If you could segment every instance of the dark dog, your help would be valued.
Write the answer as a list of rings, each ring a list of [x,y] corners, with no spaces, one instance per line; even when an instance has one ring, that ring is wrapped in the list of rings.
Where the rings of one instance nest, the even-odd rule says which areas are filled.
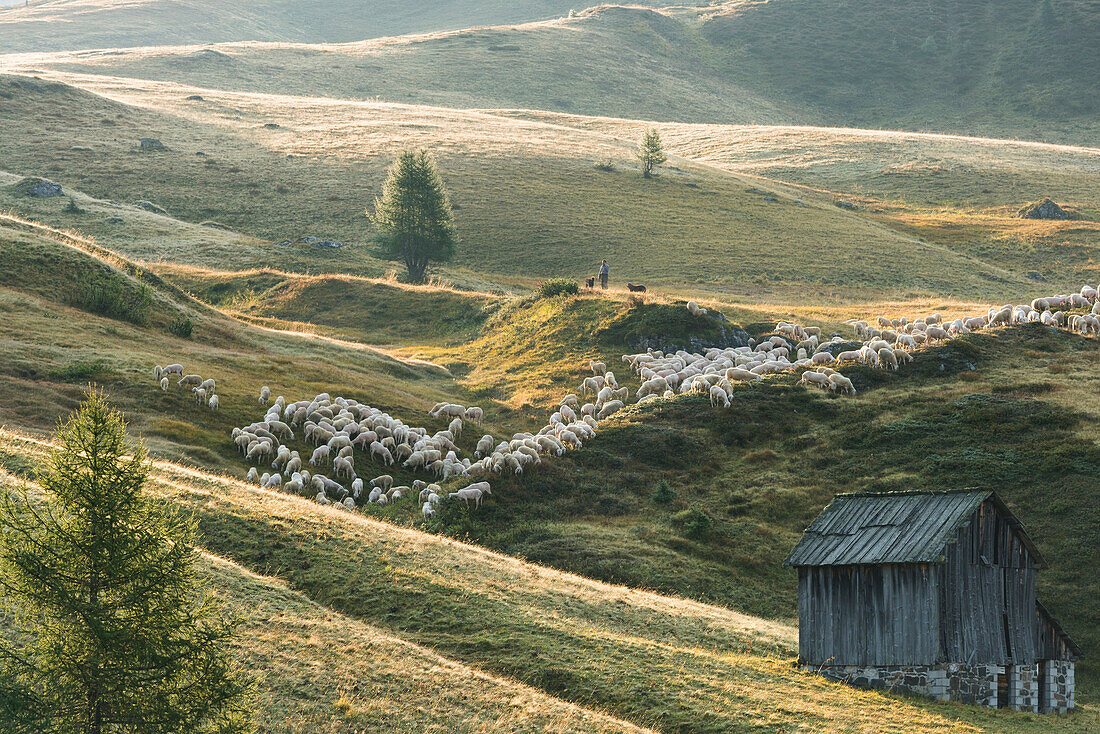
[[[585,280],[585,287],[588,289],[594,289],[595,277],[590,277]]]
[[[630,292],[641,293],[645,293],[647,290],[646,286],[638,284],[627,283],[627,287]]]

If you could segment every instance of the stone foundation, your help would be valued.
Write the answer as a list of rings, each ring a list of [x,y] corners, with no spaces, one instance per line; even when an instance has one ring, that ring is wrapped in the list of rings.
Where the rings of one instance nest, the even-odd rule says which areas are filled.
[[[855,686],[930,697],[942,701],[951,700],[994,708],[1000,706],[1038,713],[1066,713],[1073,710],[1075,705],[1074,663],[1069,661],[1047,661],[1035,664],[1004,667],[995,665],[973,666],[950,664],[931,666],[824,666],[802,665],[803,669]],[[998,679],[1005,674],[1010,676],[1008,683],[1008,702],[998,702]]]
[[[818,666],[804,665],[803,669],[855,686],[926,696],[942,701],[952,700],[991,707],[997,707],[997,676],[1003,672],[1001,666],[968,666],[956,664],[945,664],[933,666]]]
[[[1072,661],[1046,660],[1039,663],[1045,675],[1037,678],[1036,684],[1037,696],[1042,702],[1041,713],[1066,713],[1073,710],[1075,706],[1075,665]],[[1041,693],[1037,692],[1040,680],[1044,689]]]

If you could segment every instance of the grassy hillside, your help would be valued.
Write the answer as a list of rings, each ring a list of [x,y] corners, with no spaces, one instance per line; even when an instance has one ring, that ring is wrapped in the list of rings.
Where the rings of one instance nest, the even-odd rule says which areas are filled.
[[[63,199],[33,200],[7,193],[7,205],[55,224],[93,230],[114,248],[150,259],[213,266],[224,269],[267,267],[378,276],[392,266],[369,257],[370,229],[363,210],[377,193],[395,151],[408,146],[428,146],[436,155],[456,207],[456,221],[462,241],[456,261],[444,273],[448,279],[486,289],[485,278],[509,286],[552,276],[583,277],[593,272],[602,256],[612,260],[616,282],[640,281],[656,288],[706,290],[766,299],[789,294],[791,285],[815,299],[892,294],[1003,298],[1006,293],[1027,294],[1032,286],[1021,275],[969,254],[963,256],[836,207],[833,197],[750,178],[678,158],[655,180],[645,181],[633,167],[631,142],[581,130],[486,113],[411,106],[204,91],[202,102],[185,99],[194,89],[159,83],[83,77],[69,79],[88,88],[8,76],[9,101],[0,97],[0,119],[6,126],[0,145],[0,169],[50,177],[104,200],[151,200],[178,218],[198,224],[210,219],[273,242],[307,234],[344,241],[348,246],[330,251],[297,246],[210,250],[209,254],[176,249],[151,254],[143,230],[65,214]],[[139,152],[136,140],[147,135],[162,139],[168,151]],[[145,174],[149,163],[158,167],[154,181]],[[611,160],[611,171],[595,167]]]
[[[467,730],[630,731],[633,724],[660,731],[741,732],[825,729],[843,732],[993,732],[1084,731],[1095,724],[1095,710],[1086,704],[1078,716],[1051,718],[927,702],[847,688],[792,668],[794,629],[713,606],[590,581],[463,544],[342,513],[210,475],[162,463],[156,467],[150,492],[197,514],[205,546],[253,571],[274,573],[290,590],[224,562],[213,561],[212,579],[241,608],[247,623],[237,651],[243,660],[279,666],[264,691],[262,713],[276,731],[345,731],[397,716],[398,730]],[[25,470],[30,456],[43,448],[7,431],[0,434],[2,461],[9,470]],[[425,644],[450,660],[437,658],[426,678],[421,671],[434,654],[414,645]],[[470,671],[464,664],[507,677],[504,681]],[[457,678],[475,679],[476,689],[450,683]],[[280,720],[291,699],[291,721]],[[336,643],[334,626],[349,639]],[[343,654],[357,649],[370,650],[365,656]],[[539,691],[511,682],[518,678]],[[321,607],[302,604],[302,595]]]
[[[215,468],[239,470],[239,456],[227,438],[230,428],[256,420],[258,390],[265,383],[277,394],[305,396],[331,389],[416,418],[439,400],[467,400],[444,369],[422,362],[402,362],[372,347],[245,325],[199,303],[138,265],[102,251],[88,241],[9,223],[0,223],[0,297],[6,324],[0,339],[0,423],[41,430],[50,430],[59,415],[73,408],[89,380],[103,385],[131,418],[132,425],[162,455]],[[222,407],[216,414],[195,403],[189,393],[173,384],[166,394],[153,382],[152,367],[180,361],[188,372],[216,379]],[[193,323],[193,334],[185,339],[168,328],[181,317]],[[80,285],[96,282],[97,288],[88,299]],[[487,404],[491,424],[495,411]]]
[[[16,8],[0,3],[0,47],[7,53],[251,40],[318,42],[351,41],[374,37],[524,21],[563,16],[576,7],[565,0],[421,0],[397,3],[374,0],[255,0],[230,4],[213,0],[139,0],[130,3],[117,0],[34,0],[25,8],[21,0]],[[637,4],[654,5],[654,0],[642,0]],[[685,5],[704,3],[688,1]]]
[[[647,731],[605,714],[561,701],[513,680],[493,676],[405,640],[369,622],[333,611],[290,587],[281,579],[259,575],[218,556],[204,554],[200,564],[200,581],[212,587],[225,613],[237,622],[230,656],[253,682],[256,722],[264,732],[335,734],[349,732],[582,732],[640,732]],[[24,474],[41,447],[8,432],[0,432],[0,463]],[[25,479],[0,469],[0,490]],[[163,488],[179,470],[160,470],[154,475]],[[199,475],[197,482],[217,488],[217,478]]]
[[[563,20],[404,37],[343,45],[305,46],[282,44],[232,45],[216,49],[143,49],[122,53],[69,55],[53,59],[74,70],[173,81],[226,89],[397,101],[467,108],[521,108],[679,122],[772,123],[924,130],[1092,144],[1098,140],[1096,90],[1100,88],[1100,16],[1094,4],[1078,0],[919,1],[787,0],[776,2],[734,0],[703,9],[653,9],[601,6]]]

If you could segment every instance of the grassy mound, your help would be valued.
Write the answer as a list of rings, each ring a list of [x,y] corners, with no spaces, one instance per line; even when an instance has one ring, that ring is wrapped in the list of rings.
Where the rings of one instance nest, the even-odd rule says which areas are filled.
[[[314,504],[161,462],[154,473],[151,493],[196,514],[205,547],[255,572],[275,572],[288,590],[215,560],[212,576],[247,619],[238,654],[261,670],[272,664],[287,677],[271,675],[262,702],[264,715],[275,731],[300,731],[316,717],[321,731],[344,730],[380,719],[418,731],[434,723],[450,730],[631,730],[632,724],[660,731],[741,732],[830,728],[835,731],[930,732],[1035,732],[1091,726],[1095,710],[1086,706],[1078,717],[1043,718],[952,704],[945,705],[848,688],[793,668],[794,629],[704,604],[590,581],[460,543],[322,508]],[[6,432],[0,434],[0,462],[14,464],[41,448]],[[461,685],[444,694],[455,675],[476,678],[473,699],[460,697]],[[396,644],[395,638],[430,647],[450,660],[438,659],[426,679],[421,672],[430,655],[420,647]],[[468,671],[463,664],[525,682],[541,692]],[[320,676],[329,677],[331,688],[304,690]],[[421,705],[402,707],[416,687]],[[512,696],[503,707],[489,702],[505,694]],[[441,703],[428,694],[434,690],[448,697]],[[275,720],[290,708],[291,722]],[[348,639],[337,643],[336,629]]]
[[[379,344],[455,343],[470,338],[482,326],[499,301],[495,297],[428,286],[409,286],[390,281],[342,276],[307,276],[267,271],[248,271],[233,273],[166,267],[160,270],[174,282],[205,301],[253,320],[274,326],[298,324],[309,324],[341,336]]]

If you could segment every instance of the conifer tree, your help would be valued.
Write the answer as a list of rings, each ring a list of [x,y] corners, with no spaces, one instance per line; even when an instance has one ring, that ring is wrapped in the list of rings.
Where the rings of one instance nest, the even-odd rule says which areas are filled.
[[[0,591],[5,621],[16,632],[0,642],[0,731],[88,734],[236,733],[252,730],[244,704],[245,689],[222,648],[231,633],[209,596],[199,591],[193,522],[143,495],[149,466],[144,446],[127,438],[124,420],[101,392],[91,390],[75,415],[56,432],[59,449],[45,455],[36,470],[40,491],[0,484]]]
[[[404,262],[411,282],[422,282],[429,263],[447,261],[453,257],[457,241],[450,204],[441,178],[432,159],[425,151],[405,151],[391,169],[383,188],[382,196],[376,198],[370,219],[378,228],[378,254],[381,258]]]
[[[637,153],[638,158],[642,165],[642,173],[645,178],[651,178],[655,166],[662,165],[667,159],[658,130],[652,129],[645,133]]]

